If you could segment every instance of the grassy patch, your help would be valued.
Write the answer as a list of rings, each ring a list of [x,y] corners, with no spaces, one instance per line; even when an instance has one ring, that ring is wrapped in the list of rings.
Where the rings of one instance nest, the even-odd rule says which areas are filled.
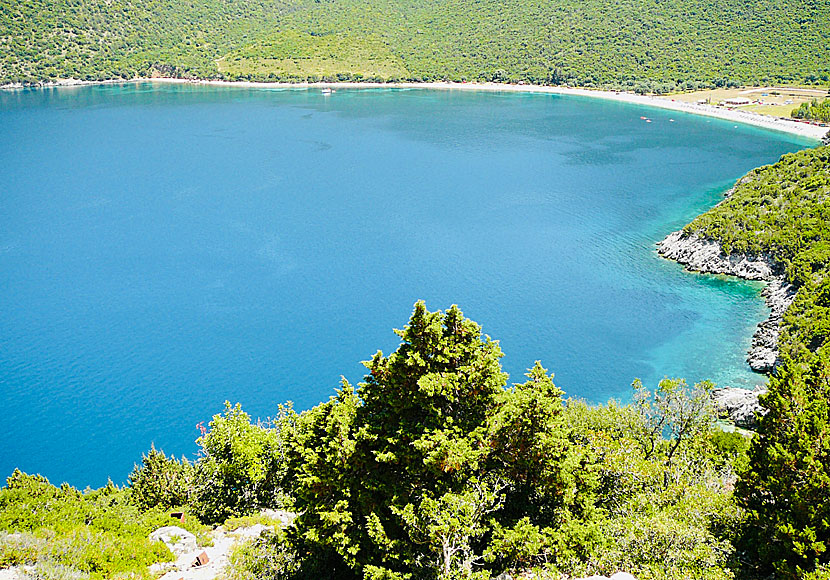
[[[399,58],[393,55],[386,44],[378,38],[335,34],[315,35],[293,31],[279,33],[227,55],[216,62],[221,73],[239,76],[254,75],[260,77],[272,74],[280,78],[312,79],[326,77],[336,78],[345,75],[353,79],[358,77],[387,79],[406,76],[406,70]]]

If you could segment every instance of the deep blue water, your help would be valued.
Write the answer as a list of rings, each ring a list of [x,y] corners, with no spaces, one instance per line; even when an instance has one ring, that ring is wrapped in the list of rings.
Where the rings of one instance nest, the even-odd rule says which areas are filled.
[[[359,383],[365,361],[378,349],[391,352],[417,298],[435,310],[456,303],[503,346],[504,366],[515,382],[537,358],[556,374],[555,382],[569,394],[597,402],[626,397],[635,376],[652,386],[665,375],[748,387],[762,380],[743,362],[753,328],[766,314],[757,284],[687,273],[654,253],[654,243],[718,201],[723,191],[746,171],[806,145],[792,137],[715,120],[611,102],[547,95],[389,90],[339,91],[327,98],[318,91],[141,85],[0,92],[0,388],[3,410],[0,476],[17,468],[81,486],[123,480],[151,443],[177,455],[195,453],[196,424],[221,411],[224,400],[239,401],[253,417],[274,415],[277,403],[292,399],[301,410],[328,398],[342,376]]]

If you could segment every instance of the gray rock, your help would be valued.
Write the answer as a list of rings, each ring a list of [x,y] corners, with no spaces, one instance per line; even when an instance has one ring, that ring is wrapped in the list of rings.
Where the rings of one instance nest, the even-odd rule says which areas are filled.
[[[681,231],[670,233],[663,241],[657,243],[658,251],[665,258],[675,260],[690,270],[707,273],[732,275],[746,279],[765,281],[769,283],[762,293],[770,310],[769,318],[759,324],[754,334],[747,361],[754,372],[769,373],[780,363],[778,355],[778,340],[780,333],[780,324],[784,313],[795,297],[796,291],[784,281],[781,267],[767,253],[757,256],[731,255],[727,256],[716,241],[708,240],[694,234],[688,235]]]
[[[197,547],[196,537],[188,531],[182,528],[175,526],[165,526],[154,531],[149,536],[150,542],[161,541],[166,545],[174,555],[178,556],[190,552],[195,551]]]
[[[830,145],[830,131],[828,131],[822,139],[822,143],[825,145]]]
[[[718,242],[702,238],[694,234],[686,235],[682,230],[670,234],[662,241],[658,243],[658,252],[665,257],[676,261],[686,266],[689,270],[717,274],[728,274],[751,280],[770,280],[775,277],[775,263],[769,256],[763,255],[753,257],[733,254],[728,256],[722,251]]]
[[[25,568],[13,566],[9,568],[0,569],[0,580],[27,580],[32,577],[27,573],[27,568],[30,569],[34,568],[30,566]]]
[[[255,524],[252,526],[236,529],[232,534],[233,535],[238,537],[247,538],[257,538],[261,536],[263,531],[268,530],[274,531],[272,526],[266,526],[262,524]]]
[[[714,404],[720,416],[728,419],[740,427],[753,428],[757,425],[756,413],[764,414],[767,410],[759,404],[759,396],[767,392],[767,388],[759,385],[753,390],[737,388],[719,388],[712,391],[711,396]]]

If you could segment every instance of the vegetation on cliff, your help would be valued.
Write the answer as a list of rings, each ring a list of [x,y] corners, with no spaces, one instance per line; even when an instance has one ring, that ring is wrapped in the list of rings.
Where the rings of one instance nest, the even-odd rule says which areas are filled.
[[[0,0],[0,82],[31,82],[70,77],[82,79],[126,78],[153,75],[259,80],[435,80],[502,81],[615,87],[654,92],[741,83],[827,83],[830,79],[830,63],[825,48],[830,41],[830,7],[821,2],[712,0],[702,3],[689,0],[622,0],[618,3],[527,0],[461,2],[457,1],[385,0],[368,4],[359,0],[240,0],[233,3],[205,0],[177,4],[166,0],[14,1]]]
[[[689,233],[696,233],[719,242],[724,252],[730,254],[765,255],[779,265],[788,282],[799,288],[795,300],[784,316],[780,346],[782,355],[793,360],[809,359],[813,353],[824,351],[830,337],[830,218],[830,147],[824,146],[785,155],[775,164],[754,170],[737,182],[732,194],[716,207],[696,219],[684,229]]]
[[[171,515],[161,506],[137,505],[132,494],[111,484],[97,490],[80,491],[65,484],[57,488],[40,476],[32,476],[16,471],[6,481],[6,486],[0,489],[0,568],[16,565],[31,564],[35,566],[34,576],[42,579],[77,578],[150,577],[146,566],[156,562],[173,560],[173,556],[163,544],[149,542],[150,531],[169,524]],[[191,515],[178,524],[199,536],[207,529]]]
[[[794,300],[782,319],[779,346],[784,363],[771,380],[768,394],[760,401],[770,411],[761,420],[750,453],[750,467],[737,488],[738,503],[746,510],[747,522],[740,544],[760,575],[774,570],[783,577],[798,577],[807,571],[830,563],[830,516],[827,499],[830,488],[830,411],[828,383],[830,369],[830,233],[830,147],[825,146],[783,156],[778,163],[754,170],[738,182],[729,198],[688,225],[685,230],[719,242],[724,253],[763,256],[780,269],[780,273],[798,290]]]

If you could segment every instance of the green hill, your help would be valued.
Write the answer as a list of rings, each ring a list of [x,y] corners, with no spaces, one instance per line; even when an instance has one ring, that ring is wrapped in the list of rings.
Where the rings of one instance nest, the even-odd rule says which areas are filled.
[[[168,0],[61,0],[57,2],[0,0],[0,82],[31,82],[68,77],[85,79],[124,78],[152,75],[261,80],[373,79],[502,81],[638,88],[657,91],[736,83],[830,83],[830,6],[825,2],[712,0],[704,3],[687,0],[618,0],[614,2],[562,0],[375,0],[268,0],[264,2],[207,0],[173,3]]]

